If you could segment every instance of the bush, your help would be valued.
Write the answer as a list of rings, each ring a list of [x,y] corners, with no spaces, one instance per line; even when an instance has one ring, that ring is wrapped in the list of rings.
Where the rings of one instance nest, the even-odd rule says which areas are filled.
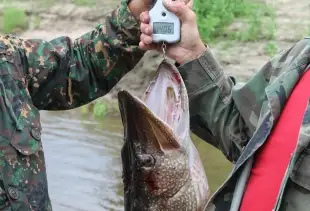
[[[93,5],[94,2],[95,4],[95,1],[87,0],[73,0],[73,3],[80,6],[89,6]]]
[[[217,38],[222,38],[225,34],[225,36],[229,36],[234,39],[239,39],[245,41],[252,41],[253,39],[266,38],[271,39],[274,33],[273,15],[273,11],[268,7],[262,3],[258,3],[250,2],[243,0],[195,0],[194,9],[197,15],[197,20],[199,27],[200,32],[204,41],[209,42]],[[227,26],[233,23],[237,18],[242,18],[246,20],[247,24],[247,30],[241,32],[225,32]],[[261,30],[264,26],[267,30],[262,30]],[[266,18],[269,18],[266,22]]]
[[[26,15],[24,11],[20,9],[11,7],[13,8],[8,8],[4,9],[3,14],[3,32],[7,34],[8,33],[13,33],[18,30],[23,30],[27,28],[28,26],[28,21]]]

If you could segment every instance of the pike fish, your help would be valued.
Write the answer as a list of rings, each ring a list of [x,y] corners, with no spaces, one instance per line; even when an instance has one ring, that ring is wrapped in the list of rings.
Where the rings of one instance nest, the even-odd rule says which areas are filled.
[[[124,128],[124,143],[121,154],[123,169],[124,201],[125,211],[202,211],[204,208],[210,195],[210,190],[207,177],[199,156],[198,152],[193,143],[190,136],[189,119],[189,105],[187,91],[184,83],[178,71],[174,65],[168,61],[164,60],[160,65],[156,73],[154,78],[147,89],[142,100],[125,90],[118,91],[118,96],[119,108]]]

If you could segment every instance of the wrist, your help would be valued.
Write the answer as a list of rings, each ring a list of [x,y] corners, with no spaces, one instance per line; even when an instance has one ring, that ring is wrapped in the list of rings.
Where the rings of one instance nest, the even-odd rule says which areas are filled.
[[[203,43],[202,42],[198,44],[193,48],[194,49],[188,51],[183,57],[176,60],[176,62],[180,65],[182,65],[190,61],[197,59],[207,50],[207,46]]]
[[[127,5],[133,16],[138,20],[139,20],[140,16],[141,13],[145,11],[144,7],[145,7],[144,3],[142,3],[143,5],[142,7],[141,2],[136,1],[132,0],[125,0],[127,1]]]

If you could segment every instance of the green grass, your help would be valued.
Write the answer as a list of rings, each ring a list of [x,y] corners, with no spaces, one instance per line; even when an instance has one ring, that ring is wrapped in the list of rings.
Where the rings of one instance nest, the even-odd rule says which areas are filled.
[[[41,19],[38,15],[37,17],[36,15],[34,23],[35,27],[39,27],[40,25]]]
[[[255,3],[254,1],[236,0],[196,0],[194,7],[194,9],[197,15],[197,20],[202,38],[207,42],[212,42],[221,39],[228,39],[246,41],[253,41],[261,39],[273,39],[275,29],[274,18],[274,14],[272,9],[261,3]],[[242,30],[232,31],[227,30],[228,25],[239,19],[243,25]]]
[[[112,116],[119,116],[119,108],[117,103],[115,102],[110,102],[101,98],[81,107],[81,111],[82,115],[88,116],[90,114],[96,119],[100,120],[111,117]]]
[[[1,15],[0,16],[0,29],[1,33],[8,34],[12,34],[24,31],[28,28],[28,23],[29,19],[25,13],[23,9],[21,9],[14,7],[10,6],[9,2],[8,2],[3,10]],[[73,0],[73,3],[79,6],[90,6],[94,5],[95,1],[96,0]],[[41,6],[43,5],[45,7],[51,6],[57,2],[53,0],[42,0],[37,3],[37,4]],[[38,26],[40,22],[40,18],[36,16],[35,21],[35,27],[37,27]]]
[[[274,43],[276,42],[270,41],[265,45],[264,51],[265,49],[265,53],[270,57],[273,57],[277,52],[278,49],[276,44]]]
[[[5,34],[12,33],[19,31],[25,30],[28,26],[28,19],[24,11],[20,9],[12,7],[7,7],[9,8],[5,8],[3,12],[3,18],[2,16],[3,21],[2,30]]]
[[[73,0],[73,3],[79,6],[90,6],[94,4],[95,2],[95,0]]]

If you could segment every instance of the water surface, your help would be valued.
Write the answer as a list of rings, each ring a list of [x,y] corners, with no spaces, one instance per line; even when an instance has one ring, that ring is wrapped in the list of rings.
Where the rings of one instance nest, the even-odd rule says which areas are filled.
[[[121,176],[122,172],[121,158],[120,155],[123,139],[123,128],[119,117],[111,118],[107,118],[99,122],[89,118],[86,120],[79,115],[80,111],[75,110],[63,112],[41,112],[41,116],[43,131],[42,136],[45,153],[49,186],[49,191],[54,211],[123,211],[123,188]],[[229,172],[231,166],[219,151],[196,137],[193,137],[194,142],[198,148],[209,179],[213,193],[219,185],[224,181]]]
[[[121,169],[120,151],[122,142],[122,129],[120,123],[115,127],[111,126],[109,131],[102,128],[101,124],[95,121],[82,120],[68,112],[47,112],[43,111],[41,115],[43,131],[43,142],[45,153],[49,186],[49,191],[53,206],[54,211],[84,211],[123,210],[122,198]]]

